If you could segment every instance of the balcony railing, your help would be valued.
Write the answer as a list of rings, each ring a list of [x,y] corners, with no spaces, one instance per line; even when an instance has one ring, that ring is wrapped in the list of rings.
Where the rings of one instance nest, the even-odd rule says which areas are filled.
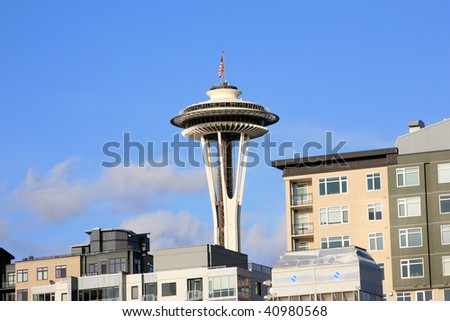
[[[311,193],[305,193],[307,194],[303,194],[293,195],[291,201],[292,202],[291,205],[293,206],[304,205],[308,205],[312,204],[313,199]]]
[[[154,294],[147,294],[142,296],[142,301],[157,301],[157,296]]]
[[[3,283],[2,281],[2,289],[14,288],[15,286],[15,282],[4,281]]]
[[[313,223],[302,223],[300,224],[296,224],[292,225],[292,234],[293,236],[298,235],[309,235],[313,234]]]
[[[194,290],[190,291],[187,291],[186,294],[186,301],[198,301],[202,300],[202,291],[198,290]]]

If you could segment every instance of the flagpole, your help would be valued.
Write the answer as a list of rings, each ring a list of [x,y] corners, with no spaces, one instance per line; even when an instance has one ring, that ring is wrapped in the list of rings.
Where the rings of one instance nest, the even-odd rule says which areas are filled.
[[[225,66],[224,51],[222,51],[222,57],[223,71],[222,84],[225,84],[226,82],[226,73]]]

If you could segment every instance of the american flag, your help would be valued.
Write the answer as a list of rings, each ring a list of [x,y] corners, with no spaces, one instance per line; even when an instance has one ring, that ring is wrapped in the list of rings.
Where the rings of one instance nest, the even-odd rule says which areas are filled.
[[[223,75],[224,71],[224,61],[223,52],[222,55],[219,66],[218,71],[218,76],[220,79]]]

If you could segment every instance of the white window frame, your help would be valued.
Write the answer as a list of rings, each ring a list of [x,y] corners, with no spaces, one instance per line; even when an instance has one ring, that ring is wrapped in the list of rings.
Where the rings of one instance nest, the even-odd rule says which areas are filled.
[[[410,259],[406,259],[400,260],[400,271],[401,279],[424,278],[424,265],[423,258],[412,258]],[[411,261],[416,261],[420,261],[422,266],[422,275],[416,276],[411,276],[411,271],[410,267],[411,265]],[[406,266],[407,268],[407,274],[405,277],[403,274],[403,267]],[[414,262],[413,264],[417,264],[418,263]]]
[[[320,208],[320,225],[328,225],[343,224],[347,224],[349,221],[349,213],[348,206],[334,206],[332,207]],[[330,213],[334,213],[335,211],[339,213],[340,217],[340,221],[334,222],[330,222]]]
[[[319,192],[319,196],[335,195],[342,194],[347,194],[348,192],[348,177],[346,176],[335,176],[333,177],[319,178],[318,182]],[[332,194],[328,193],[328,184],[327,186],[329,180],[335,180],[336,178],[339,185],[339,191],[338,193],[334,193]],[[324,189],[324,194],[320,194],[320,188],[321,184],[324,184],[325,188]],[[345,187],[346,191],[345,192],[341,191],[343,190],[344,181],[345,183]]]
[[[369,251],[380,251],[384,250],[384,236],[383,232],[374,232],[368,234],[369,244]],[[380,238],[381,240],[381,248],[378,248],[378,242]],[[371,246],[371,241],[374,240],[374,244],[375,246],[373,249]]]
[[[397,301],[412,301],[412,299],[411,292],[397,292]],[[410,300],[405,300],[405,299],[409,299]],[[400,299],[402,300],[399,300]]]
[[[449,212],[442,212],[442,203],[441,203],[443,198],[444,198],[450,201],[450,194],[446,194],[442,195],[439,195],[439,208],[440,214],[447,215],[445,214],[450,214],[450,210]]]
[[[442,259],[442,266],[443,276],[450,276],[450,256],[443,256]],[[446,266],[447,264],[447,268],[446,270]]]
[[[420,177],[419,173],[420,173],[418,165],[413,167],[397,168],[396,171],[396,176],[397,186],[398,188],[403,187],[419,186],[420,184]],[[406,174],[417,173],[417,184],[409,184],[411,185],[406,184]],[[403,183],[401,186],[399,183],[399,176],[402,175],[403,177]]]
[[[446,180],[443,179],[443,174],[441,174],[441,171],[449,171],[450,173],[450,163],[446,163],[444,164],[439,164],[437,165],[438,177],[438,183],[441,184],[446,183],[450,183],[450,179]]]
[[[367,205],[367,215],[368,221],[381,221],[383,218],[382,203],[370,203],[368,204]],[[381,214],[381,218],[379,219],[377,219],[377,209],[379,209],[379,211]],[[372,208],[374,217],[373,219],[370,219],[370,211]]]
[[[367,173],[366,176],[366,191],[370,192],[375,191],[381,190],[382,189],[381,174],[380,172],[376,172],[372,173]],[[375,180],[377,179],[379,180],[380,188],[375,188]],[[369,181],[372,181],[372,189],[369,188]]]
[[[416,294],[416,301],[433,301],[433,291],[431,290],[424,290],[422,291],[417,291]],[[426,299],[426,295],[427,293],[431,293],[431,299],[427,300]],[[422,300],[419,300],[419,294],[422,294],[423,298]]]
[[[340,238],[341,243],[341,247],[349,246],[350,244],[350,236],[348,235],[339,235],[337,236],[333,236],[325,237],[321,238],[320,244],[322,249],[329,248],[330,248],[330,239],[335,239]],[[327,247],[323,248],[321,243],[325,243],[326,241]],[[338,240],[332,240],[332,242],[336,242]],[[347,242],[348,244],[346,245],[345,243]]]
[[[48,267],[38,267],[37,270],[37,280],[47,280],[48,278]]]
[[[440,227],[441,235],[441,245],[450,245],[450,225],[443,225]],[[449,234],[448,238],[448,242],[444,242],[444,232]]]
[[[405,248],[422,247],[423,245],[422,239],[423,239],[422,231],[422,227],[413,227],[415,228],[399,229],[399,247],[401,248]],[[420,245],[410,245],[410,241],[409,236],[413,234],[419,234],[417,231],[420,231],[420,240]],[[406,245],[402,245],[402,236],[405,235]]]
[[[416,217],[421,216],[421,198],[419,197],[411,197],[409,198],[405,198],[397,199],[397,206],[398,216],[399,218],[412,217]],[[415,215],[409,215],[408,205],[415,204],[418,203],[419,209],[419,214]],[[400,205],[404,205],[405,207],[405,215],[403,216],[400,215],[401,211],[400,210]]]

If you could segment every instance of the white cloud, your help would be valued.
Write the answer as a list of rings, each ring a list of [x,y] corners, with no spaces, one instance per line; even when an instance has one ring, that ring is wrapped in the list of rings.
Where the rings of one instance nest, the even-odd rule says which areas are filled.
[[[199,221],[197,218],[186,212],[183,212],[175,214],[169,211],[157,211],[157,212],[139,215],[128,219],[121,224],[121,228],[129,229],[137,233],[150,233],[151,249],[168,248],[172,247],[211,243],[213,240],[213,233],[211,227],[207,224]]]
[[[199,169],[178,172],[172,167],[157,168],[147,167],[117,167],[109,169],[104,169],[99,178],[91,180],[83,180],[74,178],[70,175],[77,160],[72,158],[54,166],[46,175],[40,176],[30,169],[25,182],[11,194],[13,200],[21,209],[30,209],[46,221],[62,220],[85,212],[89,207],[98,204],[106,204],[109,208],[124,210],[132,209],[137,210],[146,210],[150,201],[158,200],[171,193],[184,194],[196,193],[206,187],[206,180],[204,176],[204,172]]]
[[[286,249],[286,239],[285,222],[284,218],[282,218],[272,226],[268,228],[259,224],[254,224],[248,229],[244,230],[241,236],[242,238],[242,251],[248,255],[251,262],[271,266],[275,265],[279,257],[285,253]]]

